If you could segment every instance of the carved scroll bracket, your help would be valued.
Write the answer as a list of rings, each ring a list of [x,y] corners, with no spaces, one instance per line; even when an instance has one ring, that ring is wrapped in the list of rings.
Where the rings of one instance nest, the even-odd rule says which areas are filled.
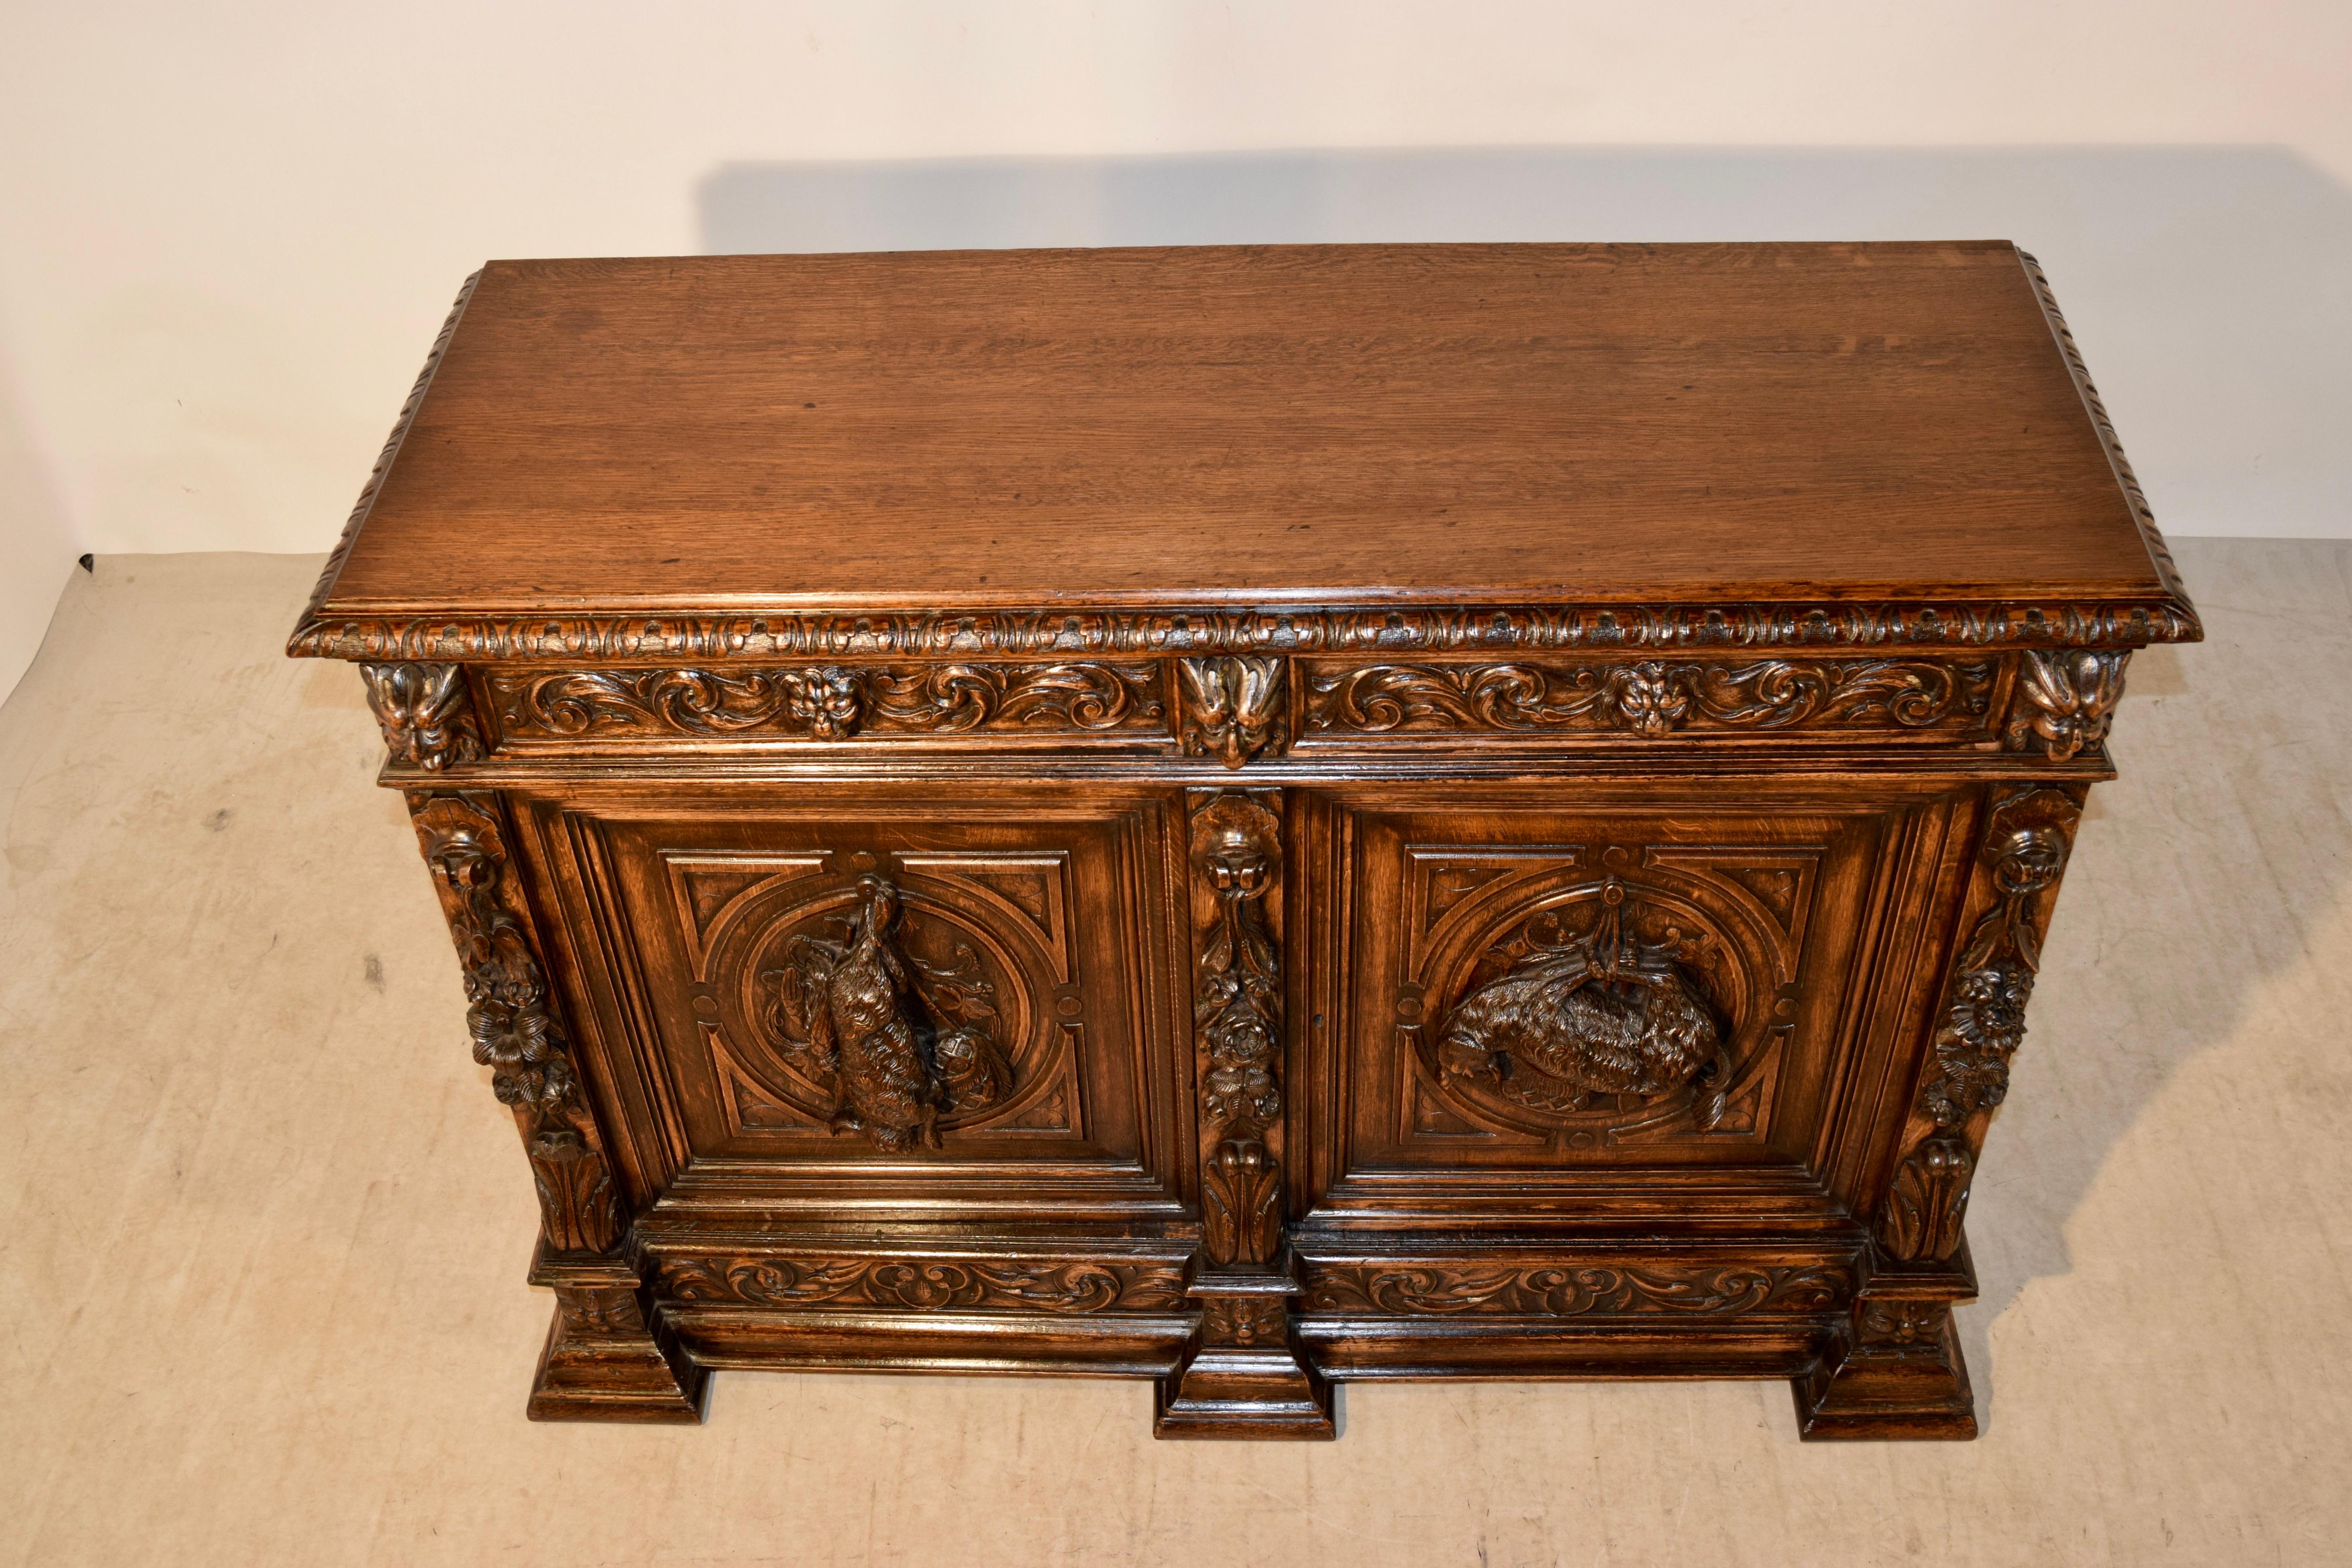
[[[1185,754],[1215,756],[1226,768],[1238,769],[1265,752],[1280,753],[1288,745],[1288,660],[1276,657],[1237,656],[1218,658],[1190,658],[1178,660],[1183,705],[1182,742]]]
[[[2016,702],[2003,741],[2012,752],[2038,748],[2052,761],[2067,761],[2102,743],[2109,732],[2114,710],[2122,697],[2128,651],[2028,650],[2021,655]]]
[[[2003,794],[1990,814],[1981,857],[1994,902],[1978,920],[1959,954],[1913,1112],[1914,1141],[1901,1162],[1880,1217],[1877,1237],[1886,1257],[1905,1262],[1949,1258],[1959,1243],[1969,1188],[1990,1113],[2006,1098],[2010,1061],[2024,1037],[2024,1012],[2039,966],[2041,935],[2048,918],[2043,895],[2056,889],[2069,854],[2081,805],[2074,795],[2053,788],[2033,788]]]
[[[479,761],[486,751],[461,667],[451,663],[362,664],[368,700],[394,764],[437,772],[450,765]]]
[[[545,1246],[558,1254],[602,1254],[613,1250],[622,1239],[623,1219],[608,1164],[564,1035],[551,1007],[545,975],[511,872],[495,798],[469,795],[414,793],[408,798],[414,822],[457,950],[464,973],[474,1059],[492,1069],[494,1093],[514,1111],[537,1182]]]

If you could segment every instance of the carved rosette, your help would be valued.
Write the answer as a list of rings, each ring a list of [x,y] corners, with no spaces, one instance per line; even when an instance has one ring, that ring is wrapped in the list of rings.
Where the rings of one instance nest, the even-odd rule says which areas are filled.
[[[362,664],[361,668],[369,700],[394,764],[437,772],[452,764],[478,761],[486,752],[461,668],[456,664]]]
[[[2041,933],[2048,917],[2043,895],[2057,888],[2081,808],[2075,795],[2053,788],[2030,788],[2003,795],[1990,814],[1982,858],[1994,902],[1977,921],[1960,952],[1912,1115],[1913,1141],[1900,1163],[1878,1222],[1877,1237],[1885,1255],[1903,1261],[1948,1259],[1958,1247],[1971,1181],[1987,1120],[2006,1096],[2010,1061],[2025,1036],[2024,1012],[2039,966]]]
[[[559,1254],[605,1253],[619,1245],[623,1220],[611,1173],[562,1027],[553,1012],[544,974],[510,871],[498,808],[490,796],[414,794],[408,797],[415,825],[458,952],[469,1005],[467,1018],[475,1060],[491,1068],[494,1093],[515,1114],[537,1183],[546,1247]]]
[[[1238,769],[1265,752],[1280,753],[1288,744],[1286,659],[1272,657],[1234,656],[1223,658],[1186,658],[1178,661],[1183,700],[1182,744],[1186,755],[1214,757],[1229,769]]]
[[[1996,672],[1993,663],[1912,659],[1696,661],[1654,659],[1608,664],[1375,665],[1314,675],[1309,681],[1307,724],[1309,731],[1372,734],[1427,731],[1627,734],[1657,741],[1687,730],[1780,731],[1804,728],[1963,733],[1984,727]]]
[[[1199,933],[1194,1018],[1199,1050],[1204,1251],[1212,1267],[1270,1265],[1280,1250],[1282,1223],[1279,1161],[1272,1141],[1282,1112],[1279,1070],[1282,1015],[1279,951],[1266,920],[1266,905],[1280,875],[1280,824],[1274,813],[1245,795],[1227,792],[1212,795],[1192,817],[1192,853],[1196,881],[1213,903],[1213,916]]]
[[[2021,656],[2018,696],[2003,742],[2009,750],[2041,749],[2052,761],[2066,761],[2103,742],[2110,731],[2114,709],[2122,697],[2128,651],[2029,650]]]

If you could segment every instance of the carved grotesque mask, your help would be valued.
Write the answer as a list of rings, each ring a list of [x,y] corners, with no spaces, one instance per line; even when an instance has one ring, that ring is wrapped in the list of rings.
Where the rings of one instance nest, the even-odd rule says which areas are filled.
[[[458,665],[400,664],[361,666],[371,703],[394,763],[436,771],[449,763],[474,761],[481,752],[467,714],[467,694]]]
[[[1616,703],[1618,713],[1627,727],[1643,737],[1656,738],[1670,734],[1681,723],[1690,705],[1688,697],[1677,690],[1664,665],[1646,661],[1624,670],[1619,678]]]
[[[856,728],[861,708],[861,695],[856,673],[835,667],[801,670],[790,691],[790,708],[794,717],[808,725],[813,738],[824,741],[845,740]]]

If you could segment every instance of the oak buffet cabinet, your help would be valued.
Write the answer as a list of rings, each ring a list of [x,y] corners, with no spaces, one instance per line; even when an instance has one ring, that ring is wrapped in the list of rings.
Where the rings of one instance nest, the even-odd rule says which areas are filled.
[[[1975,1291],[1962,1222],[2065,864],[2133,648],[2197,637],[2199,625],[2040,269],[2008,243],[1882,245],[1306,247],[491,263],[466,283],[290,646],[358,664],[461,963],[473,1054],[519,1126],[542,1223],[530,1276],[557,1303],[528,1408],[540,1419],[697,1421],[714,1369],[890,1369],[1150,1377],[1163,1436],[1330,1436],[1334,1379],[1787,1377],[1806,1437],[1969,1437],[1976,1421],[1949,1310]]]

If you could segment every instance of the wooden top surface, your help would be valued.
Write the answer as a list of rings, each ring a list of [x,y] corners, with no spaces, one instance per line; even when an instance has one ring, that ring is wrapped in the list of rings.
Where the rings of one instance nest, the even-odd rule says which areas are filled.
[[[2184,603],[2151,550],[2024,262],[2005,241],[1872,245],[1283,247],[491,262],[478,278],[389,467],[313,608],[314,617],[671,611],[1907,601]]]

